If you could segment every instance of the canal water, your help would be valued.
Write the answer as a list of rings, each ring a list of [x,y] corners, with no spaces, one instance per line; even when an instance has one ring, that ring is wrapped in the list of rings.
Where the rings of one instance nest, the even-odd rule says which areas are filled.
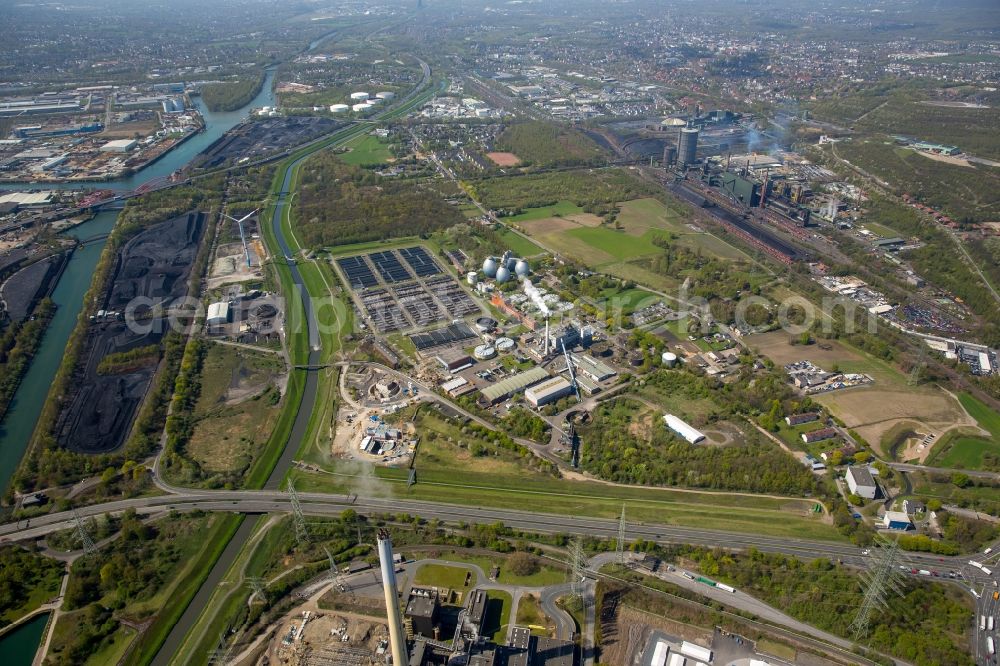
[[[83,304],[83,298],[90,286],[93,273],[106,241],[102,240],[77,247],[53,293],[57,309],[53,319],[0,427],[0,490],[6,489],[23,455],[45,400],[48,389],[62,360],[64,350]],[[273,71],[268,70],[260,93],[246,106],[234,112],[222,113],[207,112],[198,97],[196,102],[205,117],[206,129],[177,148],[149,167],[126,179],[105,183],[73,184],[66,187],[91,186],[130,190],[152,179],[167,175],[184,166],[198,153],[243,119],[251,108],[274,105],[272,85]],[[81,239],[109,233],[114,225],[118,212],[103,212],[91,220],[65,232]]]
[[[50,614],[46,613],[35,617],[24,624],[0,637],[0,654],[3,658],[3,666],[31,666],[39,646]]]

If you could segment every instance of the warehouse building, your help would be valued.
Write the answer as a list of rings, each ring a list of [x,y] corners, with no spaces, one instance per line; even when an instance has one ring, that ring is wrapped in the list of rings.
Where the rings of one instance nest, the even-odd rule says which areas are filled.
[[[221,326],[227,323],[229,318],[229,303],[224,301],[210,304],[208,308],[206,324],[210,327]]]
[[[443,368],[452,373],[460,371],[473,365],[474,361],[468,354],[458,349],[445,350],[436,356],[436,360],[441,364]]]
[[[705,439],[705,435],[688,424],[679,418],[672,414],[665,414],[663,418],[668,428],[682,437],[691,444],[697,444]]]
[[[456,398],[471,392],[475,390],[472,384],[470,384],[466,378],[459,376],[441,384],[441,389],[451,397]]]
[[[435,628],[437,624],[438,606],[437,591],[432,589],[412,587],[410,591],[410,596],[403,615],[411,621],[412,627],[414,632],[428,638],[435,638]]]
[[[870,470],[867,466],[853,466],[848,469],[846,476],[847,485],[852,493],[866,499],[875,499],[878,494],[878,486]]]
[[[573,392],[572,385],[564,377],[558,376],[549,379],[525,390],[525,399],[535,408],[557,401]]]
[[[576,372],[587,376],[596,382],[600,382],[610,378],[617,374],[610,366],[588,355],[573,356],[573,358]]]
[[[137,145],[137,141],[132,139],[123,139],[110,141],[101,146],[99,150],[102,152],[111,153],[127,153],[134,149]]]
[[[538,366],[493,384],[482,390],[481,394],[483,402],[492,405],[502,401],[514,394],[548,378],[549,376],[545,369]]]

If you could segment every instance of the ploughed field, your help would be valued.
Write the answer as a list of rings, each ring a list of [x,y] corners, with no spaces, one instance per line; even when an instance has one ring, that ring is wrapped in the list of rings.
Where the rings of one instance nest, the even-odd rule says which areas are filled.
[[[169,329],[169,324],[160,313],[166,311],[171,303],[187,295],[188,278],[205,224],[205,215],[200,212],[191,212],[148,228],[127,242],[118,253],[100,309],[120,314],[134,308],[133,326],[120,316],[98,317],[88,328],[85,346],[71,383],[72,389],[58,418],[56,433],[60,445],[79,452],[102,453],[114,450],[122,445],[155,371],[158,355],[152,354],[145,360],[113,365],[111,372],[99,373],[101,362],[107,356],[158,344]]]

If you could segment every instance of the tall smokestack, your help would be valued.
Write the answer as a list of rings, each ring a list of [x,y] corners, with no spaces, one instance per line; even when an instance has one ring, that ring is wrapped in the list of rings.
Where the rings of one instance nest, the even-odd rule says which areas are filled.
[[[544,349],[543,356],[547,357],[549,352],[550,337],[549,336],[549,319],[550,318],[546,317],[545,322],[545,330]]]
[[[402,619],[402,615],[397,594],[391,538],[387,530],[381,528],[378,533],[378,547],[390,637],[391,651],[394,666],[406,666],[408,662],[408,653]]]

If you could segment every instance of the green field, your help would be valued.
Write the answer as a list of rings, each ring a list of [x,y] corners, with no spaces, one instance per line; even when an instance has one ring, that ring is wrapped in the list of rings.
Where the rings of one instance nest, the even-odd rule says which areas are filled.
[[[560,216],[568,216],[583,213],[583,208],[568,201],[561,201],[553,205],[528,209],[520,214],[503,218],[504,222],[519,222],[536,220]]]
[[[372,135],[366,135],[345,145],[351,150],[340,155],[340,159],[348,164],[365,167],[386,164],[392,156],[388,148],[388,144],[377,137]]]
[[[531,257],[543,253],[543,249],[525,237],[509,229],[503,229],[499,234],[504,244],[516,255],[523,257]]]
[[[504,591],[490,590],[486,593],[488,598],[486,613],[482,630],[483,636],[492,637],[493,641],[499,644],[504,644],[509,623],[513,600],[510,594]]]
[[[964,436],[948,437],[942,438],[931,457],[932,464],[942,467],[973,469],[979,469],[983,467],[985,453],[990,453],[1000,459],[1000,415],[968,393],[959,394],[959,400],[963,407],[978,423],[980,427],[992,433],[990,438]]]
[[[626,260],[657,253],[661,250],[653,244],[652,240],[662,233],[656,230],[647,230],[640,238],[606,227],[600,227],[583,227],[567,230],[564,234],[580,240],[594,248],[610,255],[618,260]]]
[[[452,553],[439,556],[439,558],[458,562],[478,565],[488,575],[493,566],[498,566],[500,570],[497,582],[504,585],[517,585],[533,587],[540,587],[559,584],[566,581],[566,572],[561,569],[544,564],[536,573],[528,575],[518,575],[510,572],[506,565],[507,559],[503,556],[498,555],[491,557],[469,555],[462,553]]]
[[[414,583],[418,585],[425,585],[459,591],[467,590],[466,579],[471,572],[471,588],[478,583],[478,576],[473,570],[464,567],[452,566],[430,563],[419,566],[414,578]]]

